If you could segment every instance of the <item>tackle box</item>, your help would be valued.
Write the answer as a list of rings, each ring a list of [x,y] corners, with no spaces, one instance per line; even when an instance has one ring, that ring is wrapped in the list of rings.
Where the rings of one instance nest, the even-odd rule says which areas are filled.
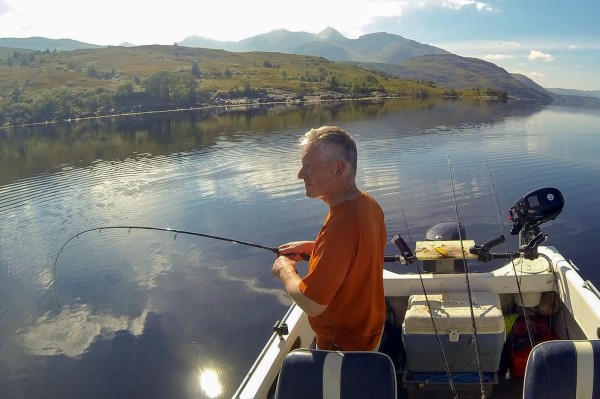
[[[449,372],[494,372],[498,370],[502,351],[505,340],[505,325],[498,294],[489,292],[472,292],[473,313],[472,317],[468,292],[454,292],[441,294],[413,295],[409,298],[408,307],[402,327],[402,335],[406,356],[406,365],[409,372],[447,372],[444,359],[447,359]],[[475,320],[476,338],[473,329],[473,319]]]

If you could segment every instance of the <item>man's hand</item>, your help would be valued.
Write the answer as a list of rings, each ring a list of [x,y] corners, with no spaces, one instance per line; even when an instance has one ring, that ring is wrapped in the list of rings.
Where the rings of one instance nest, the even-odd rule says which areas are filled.
[[[294,241],[281,245],[278,249],[280,254],[285,256],[291,260],[297,262],[303,260],[303,254],[307,260],[312,252],[314,245],[314,241]]]
[[[304,295],[300,290],[298,286],[301,280],[300,276],[296,272],[295,267],[296,263],[288,258],[284,255],[277,258],[272,267],[272,275],[282,281],[292,300],[310,316],[317,316],[323,312],[327,307],[326,305],[321,305],[313,301]]]
[[[280,279],[285,283],[286,279],[291,277],[298,276],[296,272],[296,262],[290,259],[284,255],[277,258],[272,267],[271,271],[273,276]]]

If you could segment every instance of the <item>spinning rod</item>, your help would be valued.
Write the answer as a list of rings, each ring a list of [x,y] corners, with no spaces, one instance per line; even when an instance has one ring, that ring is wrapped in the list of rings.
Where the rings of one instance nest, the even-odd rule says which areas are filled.
[[[82,231],[72,236],[63,244],[58,253],[54,263],[54,272],[55,272],[58,259],[63,250],[69,242],[83,234],[94,231],[110,230],[119,229],[124,229],[130,231],[133,229],[140,230],[147,230],[169,232],[175,234],[174,239],[180,234],[196,236],[219,240],[267,250],[268,250],[278,255],[281,255],[278,248],[270,247],[245,241],[212,235],[201,233],[183,230],[159,227],[137,226],[132,226],[118,225],[116,226],[104,226],[92,228]],[[307,260],[310,258],[306,255],[302,255],[303,260]]]
[[[180,234],[202,237],[234,243],[261,249],[268,250],[278,255],[282,255],[278,248],[270,247],[245,241],[212,235],[201,233],[183,230],[159,227],[139,226],[132,226],[118,225],[116,226],[104,226],[87,229],[80,232],[70,237],[61,247],[55,259],[53,267],[53,272],[54,290],[58,300],[58,295],[56,287],[56,268],[60,255],[69,242],[83,234],[94,231],[111,230],[116,230],[118,229],[131,231],[132,229],[139,230],[148,230],[175,233],[174,239]],[[307,261],[311,258],[305,254],[301,254],[302,259]],[[60,309],[60,302],[58,302],[59,307]]]
[[[178,234],[190,235],[224,241],[228,242],[266,250],[270,251],[278,255],[285,255],[280,253],[279,249],[245,241],[212,235],[201,233],[183,230],[159,227],[137,226],[132,226],[118,225],[116,226],[104,226],[92,228],[79,232],[68,239],[61,247],[55,259],[53,269],[53,273],[55,274],[57,262],[63,250],[68,244],[69,242],[83,234],[94,231],[110,230],[119,229],[124,229],[129,231],[133,229],[142,230],[149,230],[175,233],[174,240]],[[399,261],[399,256],[395,255],[387,255],[383,258],[385,262],[392,262]],[[301,254],[302,259],[306,261],[310,261],[310,256],[306,254]],[[295,254],[285,254],[286,256]]]
[[[68,239],[60,248],[54,262],[53,270],[54,291],[57,296],[57,291],[55,283],[56,267],[58,263],[58,260],[65,247],[73,240],[83,234],[94,231],[111,230],[116,230],[118,229],[131,231],[132,230],[146,230],[168,232],[175,234],[174,239],[180,234],[188,235],[207,238],[224,241],[228,242],[271,251],[277,255],[291,256],[299,254],[282,254],[278,248],[266,246],[246,241],[228,238],[219,236],[196,232],[162,227],[138,226],[115,225],[113,226],[104,226],[87,229],[79,232]],[[384,258],[384,262],[393,262],[400,261],[400,255],[386,255]],[[310,256],[306,254],[300,254],[302,260],[308,261],[310,260]]]

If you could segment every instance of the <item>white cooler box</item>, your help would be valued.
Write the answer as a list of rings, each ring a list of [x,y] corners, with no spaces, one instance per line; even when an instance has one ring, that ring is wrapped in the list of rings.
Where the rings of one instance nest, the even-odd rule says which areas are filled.
[[[432,294],[427,295],[433,314],[435,325],[447,359],[450,372],[479,372],[468,293],[458,293]],[[402,326],[407,368],[409,372],[446,372],[444,360],[431,318],[425,295],[414,295],[409,298],[408,309]],[[487,292],[473,292],[472,296],[481,372],[494,372],[498,370],[505,337],[505,325],[498,294]]]

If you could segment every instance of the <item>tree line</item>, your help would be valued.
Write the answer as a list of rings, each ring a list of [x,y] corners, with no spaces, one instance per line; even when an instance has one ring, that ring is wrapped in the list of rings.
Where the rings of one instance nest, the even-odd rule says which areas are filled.
[[[25,92],[24,87],[14,86],[8,94],[0,99],[0,125],[17,125],[57,120],[65,120],[77,117],[86,117],[143,111],[160,110],[222,104],[226,99],[245,98],[253,99],[267,96],[266,89],[253,87],[249,78],[241,77],[238,87],[216,93],[201,89],[202,72],[197,61],[193,61],[189,71],[157,71],[145,79],[135,74],[132,80],[121,84],[115,88],[101,87],[90,89],[78,89],[65,82],[64,87],[33,92]],[[323,69],[317,74],[306,73],[299,77],[298,94],[303,95],[311,93],[306,82],[319,82],[322,89],[338,93],[353,94],[366,94],[376,91],[385,91],[377,79],[371,76],[351,79],[345,76],[340,76]],[[111,80],[118,76],[116,69],[102,70],[91,64],[84,67],[77,65],[68,66],[93,78]],[[32,61],[31,55],[18,53],[13,59]],[[223,74],[227,79],[232,79],[232,73],[227,68]],[[262,67],[269,68],[278,67],[265,60]]]
[[[76,80],[61,82],[62,87],[50,89],[32,89],[30,80],[35,78],[36,74],[27,76],[23,82],[0,88],[0,126],[7,126],[117,114],[226,104],[229,100],[244,98],[253,103],[286,100],[281,96],[269,95],[269,88],[253,86],[252,78],[239,71],[232,71],[225,63],[223,72],[204,72],[197,60],[190,59],[191,66],[173,71],[160,70],[142,78],[137,72],[130,76],[114,68],[100,69],[93,63],[80,63],[73,59],[62,61],[58,59],[56,68],[79,73],[91,79],[108,81],[96,88],[82,88]],[[439,90],[433,82],[421,81],[403,88],[401,92],[387,92],[383,85],[394,78],[390,76],[369,74],[350,75],[345,72],[337,72],[323,66],[292,73],[281,68],[280,64],[271,60],[255,61],[252,68],[266,68],[278,71],[280,81],[294,101],[306,95],[321,95],[329,99],[365,97],[377,93],[383,95],[426,98],[431,95],[457,98],[463,96],[465,91]],[[1,63],[10,68],[26,67],[39,69],[42,64],[48,61],[43,58],[51,52],[13,50]],[[507,94],[485,90],[477,94],[504,99]],[[213,90],[203,89],[202,80],[211,79]],[[214,89],[214,81],[221,81],[228,89]],[[239,79],[238,84],[231,84],[231,79]]]

